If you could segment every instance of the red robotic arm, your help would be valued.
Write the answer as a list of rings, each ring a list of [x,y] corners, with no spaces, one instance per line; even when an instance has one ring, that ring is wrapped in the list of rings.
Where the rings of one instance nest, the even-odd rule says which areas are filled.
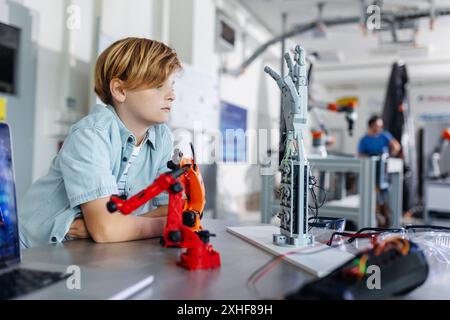
[[[180,193],[183,189],[183,187],[177,179],[179,177],[189,168],[186,166],[165,174],[161,174],[151,185],[129,199],[124,199],[118,196],[112,196],[110,200],[107,204],[108,211],[112,213],[118,211],[125,215],[128,215],[158,195],[162,192],[167,190],[169,193]]]
[[[165,247],[177,247],[186,248],[187,250],[181,254],[181,259],[177,264],[189,270],[206,269],[212,269],[220,266],[220,257],[219,253],[215,251],[209,241],[211,234],[206,230],[202,230],[195,232],[183,224],[182,214],[185,203],[182,193],[184,187],[182,183],[179,179],[186,171],[190,169],[190,164],[161,175],[148,187],[129,199],[127,200],[113,195],[107,205],[108,211],[112,213],[118,211],[125,215],[129,214],[165,190],[169,193],[169,199],[167,220],[165,228],[163,232],[163,242]]]

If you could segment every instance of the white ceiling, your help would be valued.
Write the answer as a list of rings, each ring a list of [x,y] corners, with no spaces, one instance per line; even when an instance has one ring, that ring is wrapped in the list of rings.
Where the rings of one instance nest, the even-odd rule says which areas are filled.
[[[239,0],[240,3],[274,35],[282,33],[282,14],[287,12],[287,28],[288,30],[299,24],[310,22],[316,20],[318,16],[318,11],[317,4],[321,2],[325,3],[323,10],[323,17],[327,18],[336,17],[344,17],[360,15],[361,11],[360,0]],[[428,0],[384,0],[383,9],[403,11],[410,8],[419,8],[424,9],[429,8]],[[450,7],[450,0],[435,0],[436,6],[441,6]]]
[[[433,30],[430,30],[429,19],[423,19],[419,21],[420,30],[416,39],[416,46],[391,50],[380,45],[380,38],[378,33],[365,35],[361,30],[358,25],[354,24],[326,28],[326,37],[312,37],[312,32],[302,34],[289,39],[287,45],[291,47],[295,44],[301,44],[309,52],[317,52],[323,57],[330,57],[317,62],[318,66],[322,63],[333,63],[339,61],[343,63],[364,63],[377,60],[388,61],[393,58],[410,59],[448,59],[450,55],[450,42],[442,39],[447,39],[450,26],[450,16],[438,17]],[[316,21],[318,14],[317,3],[325,2],[323,13],[324,18],[359,16],[361,12],[360,0],[239,0],[242,5],[262,24],[275,36],[281,34],[282,26],[282,13],[288,13],[287,26],[287,31],[300,24]],[[406,10],[416,8],[425,9],[429,8],[429,2],[425,0],[384,0],[383,10],[404,12]],[[450,8],[450,0],[436,0],[436,6]]]

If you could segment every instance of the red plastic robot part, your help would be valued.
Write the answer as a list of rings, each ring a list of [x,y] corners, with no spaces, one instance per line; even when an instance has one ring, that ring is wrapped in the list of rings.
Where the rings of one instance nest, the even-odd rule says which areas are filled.
[[[209,237],[212,236],[208,231],[204,230],[198,232],[194,232],[183,224],[182,215],[185,200],[182,198],[183,184],[177,178],[184,173],[187,167],[183,167],[169,173],[163,174],[156,179],[153,184],[144,190],[127,200],[114,196],[111,199],[107,204],[107,208],[111,212],[121,211],[126,216],[165,190],[169,193],[169,200],[167,220],[163,235],[164,246],[169,247],[179,247],[187,249],[181,255],[178,265],[189,270],[208,269],[212,269],[220,267],[221,263],[219,253],[215,251],[209,242]]]
[[[107,204],[108,211],[112,213],[119,211],[124,215],[128,215],[164,191],[168,191],[169,193],[180,193],[183,189],[183,185],[176,179],[180,176],[189,168],[187,165],[186,167],[180,168],[169,173],[162,174],[148,187],[132,197],[128,199],[124,199],[118,196],[112,196],[110,200]]]

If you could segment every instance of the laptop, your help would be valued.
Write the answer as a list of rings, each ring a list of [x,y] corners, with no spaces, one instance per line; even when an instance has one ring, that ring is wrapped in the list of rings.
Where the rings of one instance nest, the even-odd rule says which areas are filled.
[[[29,293],[65,279],[68,275],[64,273],[24,269],[20,267],[21,258],[16,198],[11,138],[9,126],[5,122],[0,122],[0,299],[11,299]]]
[[[61,265],[51,264],[41,261],[22,261],[21,257],[16,197],[12,146],[10,129],[7,123],[0,122],[0,299],[33,299],[37,300],[46,299],[103,299],[116,300],[129,299],[146,292],[154,280],[154,276],[149,274],[146,268],[139,268],[130,273],[124,274],[118,271],[97,270],[81,265],[83,274],[82,281],[82,290],[68,290],[65,279],[72,275],[66,272],[68,267],[64,264],[66,253],[64,248],[52,248],[50,252],[55,257],[61,254]]]

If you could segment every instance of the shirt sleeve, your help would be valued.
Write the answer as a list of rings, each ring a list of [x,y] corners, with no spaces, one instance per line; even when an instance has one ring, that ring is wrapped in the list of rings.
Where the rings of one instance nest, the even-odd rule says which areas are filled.
[[[106,134],[95,128],[83,128],[75,131],[68,136],[60,152],[60,162],[62,175],[70,205],[73,208],[90,201],[114,194],[118,193],[116,179],[112,172],[110,159],[111,155],[111,144]]]
[[[361,154],[366,154],[367,152],[366,147],[365,138],[362,138],[359,143],[358,148],[358,153]]]
[[[394,138],[391,133],[387,131],[383,131],[382,134],[383,136],[386,140],[388,144],[394,139]]]
[[[158,166],[156,177],[163,173],[170,171],[170,170],[167,166],[167,162],[171,159],[173,151],[173,136],[168,127],[164,125],[164,129],[162,137],[162,155],[161,160]],[[157,207],[160,206],[168,205],[169,200],[169,196],[167,192],[163,192],[152,200],[152,204]]]

